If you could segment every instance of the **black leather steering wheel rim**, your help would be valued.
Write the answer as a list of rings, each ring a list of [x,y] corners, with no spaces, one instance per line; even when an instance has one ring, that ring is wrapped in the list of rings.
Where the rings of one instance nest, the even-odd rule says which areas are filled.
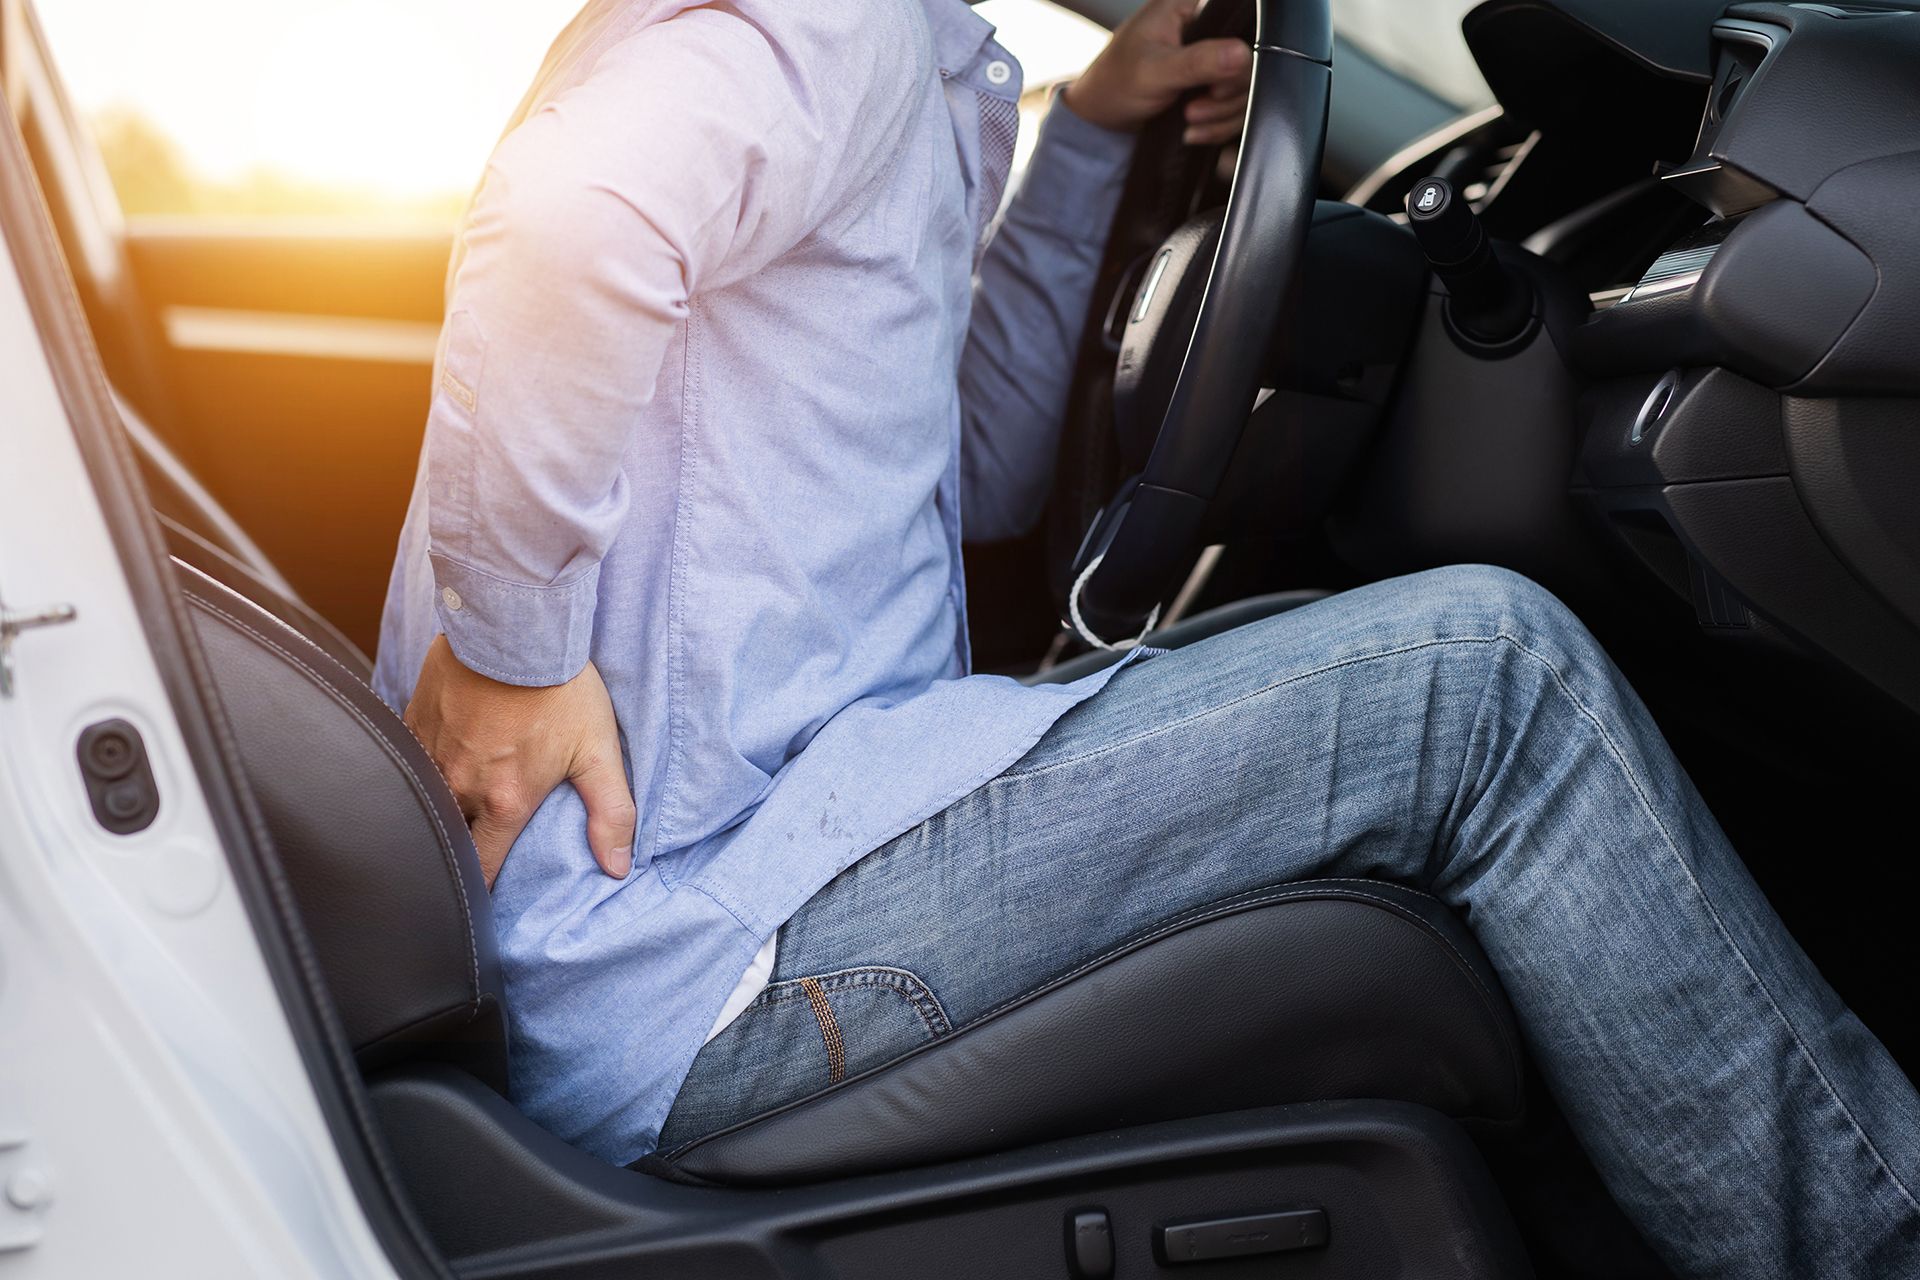
[[[1259,391],[1261,376],[1298,272],[1310,225],[1324,143],[1331,78],[1332,34],[1329,0],[1213,0],[1193,22],[1188,39],[1228,33],[1252,11],[1253,75],[1237,164],[1199,309],[1165,413],[1143,470],[1123,484],[1089,528],[1074,562],[1063,614],[1087,643],[1114,648],[1144,630],[1189,567]],[[1160,130],[1157,136],[1178,138],[1178,130]]]

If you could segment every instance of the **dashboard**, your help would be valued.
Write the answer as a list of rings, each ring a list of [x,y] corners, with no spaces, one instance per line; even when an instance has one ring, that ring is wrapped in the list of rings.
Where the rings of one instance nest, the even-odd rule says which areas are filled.
[[[1584,296],[1579,316],[1550,327],[1571,382],[1571,486],[1580,506],[1629,563],[1691,605],[1695,624],[1711,637],[1816,656],[1850,671],[1910,710],[1920,711],[1920,73],[1920,14],[1912,4],[1734,3],[1717,0],[1491,0],[1468,15],[1462,29],[1501,107],[1472,130],[1410,159],[1406,174],[1449,163],[1487,166],[1478,204],[1492,234],[1526,246],[1541,270]],[[1403,196],[1408,179],[1382,175],[1360,196],[1384,212]],[[1535,448],[1524,433],[1553,426],[1512,426],[1505,448]]]
[[[1711,71],[1691,153],[1658,169],[1656,180],[1698,208],[1703,223],[1665,247],[1614,305],[1599,309],[1572,334],[1570,359],[1593,383],[1582,404],[1576,487],[1622,543],[1694,606],[1700,627],[1732,636],[1773,633],[1837,660],[1913,709],[1920,706],[1920,307],[1920,15],[1903,9],[1744,3],[1709,24]]]

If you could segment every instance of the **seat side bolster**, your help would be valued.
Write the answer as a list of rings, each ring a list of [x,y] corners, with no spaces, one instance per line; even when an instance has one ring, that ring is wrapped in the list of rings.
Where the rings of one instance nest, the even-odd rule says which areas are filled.
[[[459,806],[417,738],[356,674],[301,633],[220,582],[176,561],[176,572],[254,793],[344,1025],[364,1069],[415,1059],[453,1061],[503,1091],[507,1082],[503,989],[484,880]]]
[[[894,1062],[765,1116],[664,1153],[685,1174],[733,1185],[780,1185],[923,1165],[1037,1142],[1161,1121],[1289,1103],[1366,1098],[1416,1102],[1457,1119],[1508,1125],[1521,1115],[1523,1067],[1513,1015],[1483,955],[1451,912],[1424,894],[1370,881],[1321,881],[1255,892],[1173,921],[1036,992]]]

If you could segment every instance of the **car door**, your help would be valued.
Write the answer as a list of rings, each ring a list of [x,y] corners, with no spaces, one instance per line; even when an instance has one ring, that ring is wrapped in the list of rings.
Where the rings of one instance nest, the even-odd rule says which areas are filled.
[[[232,785],[234,761],[218,733],[162,567],[154,526],[115,439],[116,420],[13,121],[0,112],[0,525],[0,1046],[0,1270],[12,1277],[391,1277],[395,1274],[348,1177],[367,1157],[329,1124],[343,1109],[317,1096],[308,1072],[327,1055],[311,1011],[270,973],[268,956],[287,952],[253,927],[263,870]]]
[[[306,602],[371,651],[389,567],[418,459],[454,224],[498,125],[576,0],[486,6],[467,23],[466,42],[434,38],[434,0],[399,6],[362,5],[301,27],[298,13],[201,0],[156,11],[121,0],[66,0],[37,14],[28,0],[0,0],[16,113],[26,118],[29,143],[116,390],[245,531]],[[222,103],[285,135],[241,172],[222,173],[195,125],[218,139]],[[489,89],[459,125],[456,157],[422,154],[448,125],[442,88],[477,78]],[[158,39],[153,57],[174,59],[172,73],[147,75],[125,46]],[[434,186],[407,185],[406,165],[433,166]]]
[[[147,218],[130,221],[125,244],[142,323],[157,335],[171,437],[184,461],[314,607],[371,652],[383,586],[408,498],[426,413],[450,234],[439,229],[385,232],[348,225],[283,228],[209,219]]]

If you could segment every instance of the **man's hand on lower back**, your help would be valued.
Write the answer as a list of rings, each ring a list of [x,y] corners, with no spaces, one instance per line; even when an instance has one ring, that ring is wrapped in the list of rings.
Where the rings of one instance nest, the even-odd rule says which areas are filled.
[[[1063,92],[1066,106],[1087,122],[1121,132],[1136,131],[1190,90],[1205,90],[1187,103],[1185,141],[1193,145],[1219,145],[1237,137],[1244,117],[1253,63],[1251,48],[1242,40],[1222,37],[1183,44],[1184,28],[1201,7],[1200,0],[1150,0],[1116,30],[1105,51]]]
[[[491,888],[511,847],[540,804],[562,783],[572,782],[584,802],[588,817],[588,838],[595,859],[607,874],[622,879],[631,869],[636,816],[611,700],[596,668],[590,664],[567,684],[536,689],[491,681],[460,664],[443,635],[434,640],[404,717],[446,776],[470,824],[487,884]]]

